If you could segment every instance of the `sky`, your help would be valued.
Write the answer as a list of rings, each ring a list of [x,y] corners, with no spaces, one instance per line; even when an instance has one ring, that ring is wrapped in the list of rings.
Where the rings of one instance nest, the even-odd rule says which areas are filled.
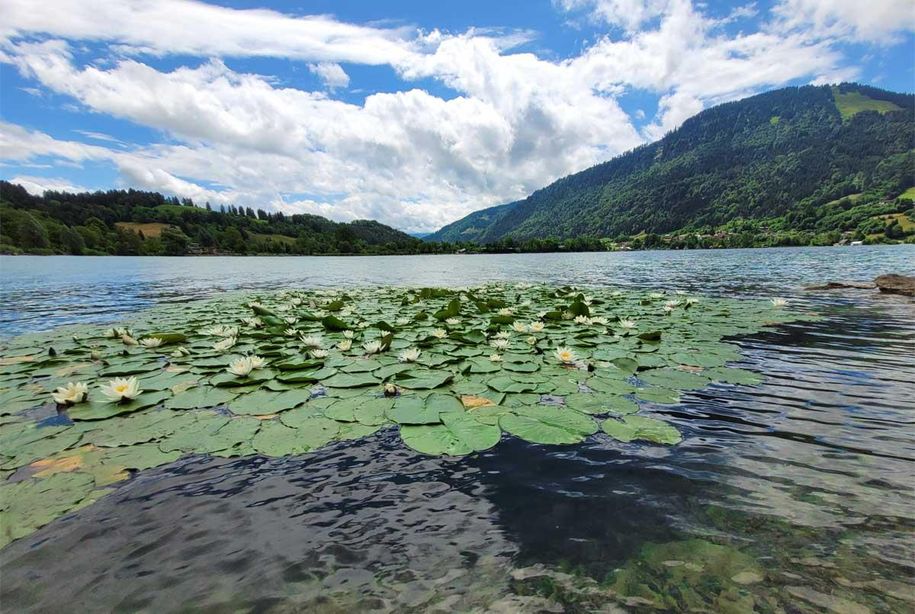
[[[704,108],[782,86],[856,81],[895,91],[915,90],[915,2],[907,0],[776,0],[749,2],[674,0],[514,0],[258,1],[226,0],[218,4],[184,0],[0,0],[0,176],[39,194],[48,189],[77,191],[132,187],[192,198],[196,203],[233,204],[289,213],[309,212],[337,220],[374,219],[409,232],[430,232],[475,210],[519,199],[553,181],[658,138]]]

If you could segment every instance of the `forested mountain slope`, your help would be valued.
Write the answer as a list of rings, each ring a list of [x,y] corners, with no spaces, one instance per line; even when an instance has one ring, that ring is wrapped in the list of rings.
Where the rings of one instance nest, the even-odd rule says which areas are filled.
[[[884,211],[871,205],[891,201],[911,187],[915,178],[915,97],[855,84],[784,88],[704,110],[660,140],[583,171],[561,179],[519,201],[478,211],[426,237],[427,241],[471,241],[487,243],[512,239],[519,241],[550,237],[565,239],[583,236],[622,238],[647,233],[669,233],[683,229],[709,232],[737,220],[768,220],[774,229],[814,231],[852,230]],[[859,206],[860,216],[847,210]]]

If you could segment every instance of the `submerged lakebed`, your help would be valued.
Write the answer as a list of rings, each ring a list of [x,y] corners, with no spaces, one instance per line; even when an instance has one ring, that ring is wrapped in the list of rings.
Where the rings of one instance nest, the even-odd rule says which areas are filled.
[[[629,610],[706,608],[718,611],[821,611],[827,607],[859,611],[908,611],[912,572],[911,421],[911,305],[904,300],[847,291],[807,298],[785,285],[785,276],[818,275],[816,268],[793,269],[755,279],[735,274],[733,287],[709,286],[715,295],[787,295],[789,306],[777,309],[766,299],[749,301],[780,316],[805,315],[797,321],[747,329],[722,340],[741,360],[727,365],[753,372],[757,384],[712,383],[679,393],[679,403],[639,399],[640,374],[659,367],[648,366],[624,378],[637,393],[605,394],[636,401],[641,415],[668,423],[683,439],[676,445],[614,439],[599,428],[605,419],[622,420],[627,414],[589,415],[598,431],[575,444],[534,444],[507,432],[493,448],[460,456],[419,454],[402,441],[399,425],[382,426],[374,434],[332,442],[314,452],[272,457],[259,453],[222,458],[214,454],[182,453],[175,462],[126,473],[130,476],[94,492],[105,495],[0,549],[1,599],[17,611],[55,610],[78,604],[91,609],[322,611],[524,611],[550,608],[576,612],[614,606]],[[610,380],[612,360],[594,360],[595,348],[572,347],[577,359],[595,363],[595,370],[559,367],[554,351],[566,337],[545,344],[539,368]],[[205,304],[195,301],[123,317],[137,340],[150,331],[169,332],[157,314]],[[244,300],[276,295],[265,290],[219,299],[240,309],[207,315],[201,326],[254,315]],[[837,249],[825,261],[804,250],[799,260],[851,270],[868,261],[866,250],[844,265]],[[112,338],[100,342],[143,356],[171,356],[174,344],[147,351]],[[744,270],[732,253],[701,254],[715,269]],[[632,274],[647,274],[645,268],[622,275],[623,285],[663,287],[670,271],[633,285]],[[356,330],[352,357],[384,331],[371,327]],[[70,335],[106,334],[107,326],[56,331],[46,335],[70,343]],[[401,396],[456,394],[454,380],[437,389],[413,390],[399,385]],[[530,273],[507,274],[512,266],[539,263],[538,257],[499,259],[507,277],[530,278]],[[435,347],[407,343],[375,356],[392,361],[407,347],[419,347],[421,357],[436,353]],[[591,313],[598,318],[648,320],[595,304]],[[357,389],[324,387],[331,393],[383,396],[380,384]],[[329,351],[344,336],[308,322]],[[661,312],[666,300],[706,299],[703,289],[683,295],[669,291],[655,303]],[[615,262],[610,255],[587,260],[590,278],[599,283],[600,261]],[[624,255],[633,264],[681,254]],[[55,414],[48,406],[21,416],[37,422]],[[98,387],[112,377],[91,379],[90,398],[103,401]],[[760,251],[770,267],[786,250]],[[414,329],[391,320],[396,338]],[[487,343],[477,345],[483,359],[498,350]],[[162,411],[154,407],[103,422]],[[228,368],[227,360],[204,375],[212,377]],[[223,338],[207,334],[205,349]],[[512,332],[513,341],[524,342],[530,335]],[[581,289],[593,297],[614,291]],[[425,330],[448,327],[431,320]],[[430,301],[446,308],[449,297]],[[90,379],[76,374],[59,382]],[[484,381],[495,374],[467,374]]]

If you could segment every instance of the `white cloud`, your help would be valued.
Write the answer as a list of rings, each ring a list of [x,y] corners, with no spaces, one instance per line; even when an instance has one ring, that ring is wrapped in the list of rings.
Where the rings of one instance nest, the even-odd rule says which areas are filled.
[[[344,88],[349,85],[350,79],[348,75],[339,64],[330,62],[324,62],[315,64],[309,64],[309,69],[322,80],[323,83],[330,89]]]
[[[779,0],[773,11],[782,17],[782,24],[788,27],[803,29],[811,28],[814,34],[825,37],[850,37],[857,40],[880,44],[894,44],[899,42],[898,34],[915,31],[915,3],[909,0]]]
[[[514,48],[532,39],[531,32],[475,29],[460,34],[347,24],[327,16],[293,16],[265,10],[238,10],[182,0],[103,2],[1,0],[5,17],[0,27],[0,59],[43,88],[74,100],[81,110],[108,115],[148,127],[163,135],[163,144],[125,147],[86,130],[80,133],[101,145],[56,139],[45,133],[0,123],[0,158],[31,163],[53,159],[63,166],[102,160],[116,166],[125,184],[207,200],[294,212],[307,211],[338,219],[371,218],[409,230],[431,230],[479,208],[519,198],[561,176],[609,158],[672,129],[706,106],[799,80],[819,81],[855,75],[835,46],[838,16],[808,17],[778,29],[774,24],[735,34],[725,33],[722,23],[751,15],[753,4],[716,20],[688,0],[558,0],[558,7],[586,12],[614,29],[571,58],[550,61]],[[361,105],[333,99],[333,90],[351,85],[340,63],[389,65],[402,80],[401,91],[368,94]],[[227,66],[238,56],[279,57],[299,61],[323,81],[325,92],[293,88],[271,75],[242,73]],[[658,100],[658,112],[640,134],[617,100],[622,92],[648,92]],[[453,90],[448,100],[412,86],[420,79],[434,79]],[[108,55],[96,62],[87,61],[83,41],[101,42]],[[177,67],[162,69],[142,53],[182,56]],[[860,23],[846,32],[872,31]],[[784,0],[783,6],[808,0]]]
[[[31,194],[39,196],[43,195],[45,191],[62,191],[74,193],[89,191],[88,188],[81,186],[63,178],[55,178],[18,175],[8,180],[12,183],[19,184]]]

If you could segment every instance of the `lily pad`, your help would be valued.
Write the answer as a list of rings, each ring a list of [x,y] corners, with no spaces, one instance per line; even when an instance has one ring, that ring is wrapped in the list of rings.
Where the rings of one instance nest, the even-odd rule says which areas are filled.
[[[614,418],[610,418],[601,423],[602,430],[612,437],[623,442],[630,442],[636,440],[643,440],[655,443],[671,445],[681,442],[682,437],[677,429],[666,422],[647,417],[630,415],[618,420]]]

